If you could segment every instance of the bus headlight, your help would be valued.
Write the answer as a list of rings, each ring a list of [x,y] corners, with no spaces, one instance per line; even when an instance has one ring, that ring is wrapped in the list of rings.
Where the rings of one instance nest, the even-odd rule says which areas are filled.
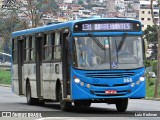
[[[80,85],[83,86],[84,86],[84,82],[80,82]]]
[[[86,85],[88,89],[89,88],[92,86],[89,84]]]
[[[136,83],[138,86],[140,84],[140,80],[139,79]]]
[[[131,87],[134,87],[135,85],[135,83],[131,83]]]
[[[142,82],[145,81],[145,77],[141,77],[138,79]]]
[[[78,78],[74,78],[75,83],[80,83],[80,79]]]

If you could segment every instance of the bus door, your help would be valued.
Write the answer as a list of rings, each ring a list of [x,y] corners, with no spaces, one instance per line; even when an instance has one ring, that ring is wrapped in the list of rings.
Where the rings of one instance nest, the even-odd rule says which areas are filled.
[[[24,43],[25,40],[24,39],[26,38],[18,40],[18,76],[19,90],[19,95],[23,95],[24,94],[23,85],[24,78],[23,75],[23,61],[24,57],[23,54],[24,56],[23,50],[24,52],[24,47],[25,41]]]
[[[66,98],[70,99],[70,92],[71,94],[70,85],[70,59],[69,44],[69,39],[67,38],[69,34],[68,30],[66,33],[65,29],[61,34],[62,34],[62,65],[63,81],[63,97]]]
[[[36,68],[36,83],[37,93],[37,97],[40,98],[42,97],[42,82],[41,78],[42,80],[41,76],[42,74],[41,73],[42,69],[41,71],[42,65],[42,48],[43,34],[39,33],[40,34],[36,35],[35,42],[35,46],[36,50],[35,48],[36,53],[35,51],[36,56],[35,54]]]

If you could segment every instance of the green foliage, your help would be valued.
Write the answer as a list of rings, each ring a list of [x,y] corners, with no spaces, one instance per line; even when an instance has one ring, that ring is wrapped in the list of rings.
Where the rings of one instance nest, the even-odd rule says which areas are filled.
[[[158,39],[158,35],[156,30],[156,26],[154,25],[152,26],[147,26],[147,27],[144,31],[144,37],[148,42],[152,43],[154,43],[152,42],[157,43]]]
[[[36,9],[38,9],[42,12],[46,13],[49,12],[47,13],[52,12],[56,12],[56,9],[57,11],[59,7],[57,3],[57,2],[54,1],[56,0],[45,0],[41,2],[44,2],[44,4],[38,3],[36,4],[41,4],[38,6],[40,7]]]
[[[12,18],[1,18],[0,21],[0,32],[1,30],[0,34],[1,38],[0,39],[1,40],[0,43],[1,41],[0,48],[0,52],[2,52],[9,53],[10,55],[11,40],[11,35],[12,31],[21,30],[19,29],[24,29],[24,25],[20,22],[19,21],[18,19]]]
[[[84,9],[91,9],[93,7],[92,4],[87,4],[89,5],[81,5],[86,8]]]
[[[126,6],[130,9],[132,9],[132,4],[130,3]]]
[[[83,0],[78,0],[78,4],[80,5],[84,4]]]
[[[147,78],[146,85],[146,97],[152,97],[153,98],[154,97],[154,93],[155,87],[156,78]],[[158,90],[160,94],[160,85],[159,87],[159,90]]]
[[[156,73],[157,76],[157,60],[153,60],[155,61],[152,61],[151,66],[152,64],[152,71]]]
[[[149,80],[148,84],[149,88],[150,86],[154,85],[155,81],[151,80]],[[151,79],[150,77],[149,79]]]
[[[151,65],[151,61],[149,60],[144,60],[144,66],[146,67],[150,67]]]
[[[0,74],[0,84],[11,84],[11,71],[2,71],[1,69]]]

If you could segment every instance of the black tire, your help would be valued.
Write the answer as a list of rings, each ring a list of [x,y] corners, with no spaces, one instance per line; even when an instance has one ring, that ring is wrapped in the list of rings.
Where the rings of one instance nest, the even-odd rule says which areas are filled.
[[[91,105],[91,103],[89,102],[83,103],[83,106],[86,107],[90,107]]]
[[[71,105],[72,107],[71,102],[66,101],[62,99],[62,91],[61,86],[57,89],[60,89],[58,91],[59,97],[60,107],[62,111],[70,111],[71,109]]]
[[[37,100],[38,102],[37,101],[38,105],[42,106],[46,103],[45,102],[44,100]]]
[[[77,108],[82,108],[83,106],[81,102],[79,101],[74,101],[74,106]]]
[[[82,101],[75,101],[74,103],[75,107],[79,108],[86,107],[90,107],[91,103],[92,102]]]
[[[36,98],[32,98],[31,95],[31,89],[29,81],[26,86],[26,92],[27,104],[30,105],[34,105],[37,101],[37,99]]]
[[[118,112],[125,112],[128,106],[128,98],[124,98],[126,99],[117,99],[116,102],[116,107]]]

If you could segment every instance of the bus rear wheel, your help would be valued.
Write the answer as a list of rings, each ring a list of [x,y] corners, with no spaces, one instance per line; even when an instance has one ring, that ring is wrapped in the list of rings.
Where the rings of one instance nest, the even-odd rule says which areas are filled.
[[[125,99],[117,99],[116,102],[116,107],[118,112],[125,112],[128,106],[128,98],[123,98]]]
[[[30,105],[34,105],[36,103],[37,99],[36,98],[32,98],[31,95],[31,89],[29,81],[26,86],[26,92],[27,104]]]
[[[61,110],[66,111],[70,111],[71,109],[71,105],[72,107],[71,102],[66,101],[62,99],[62,89],[60,85],[58,92],[59,94],[59,98],[60,106]]]

